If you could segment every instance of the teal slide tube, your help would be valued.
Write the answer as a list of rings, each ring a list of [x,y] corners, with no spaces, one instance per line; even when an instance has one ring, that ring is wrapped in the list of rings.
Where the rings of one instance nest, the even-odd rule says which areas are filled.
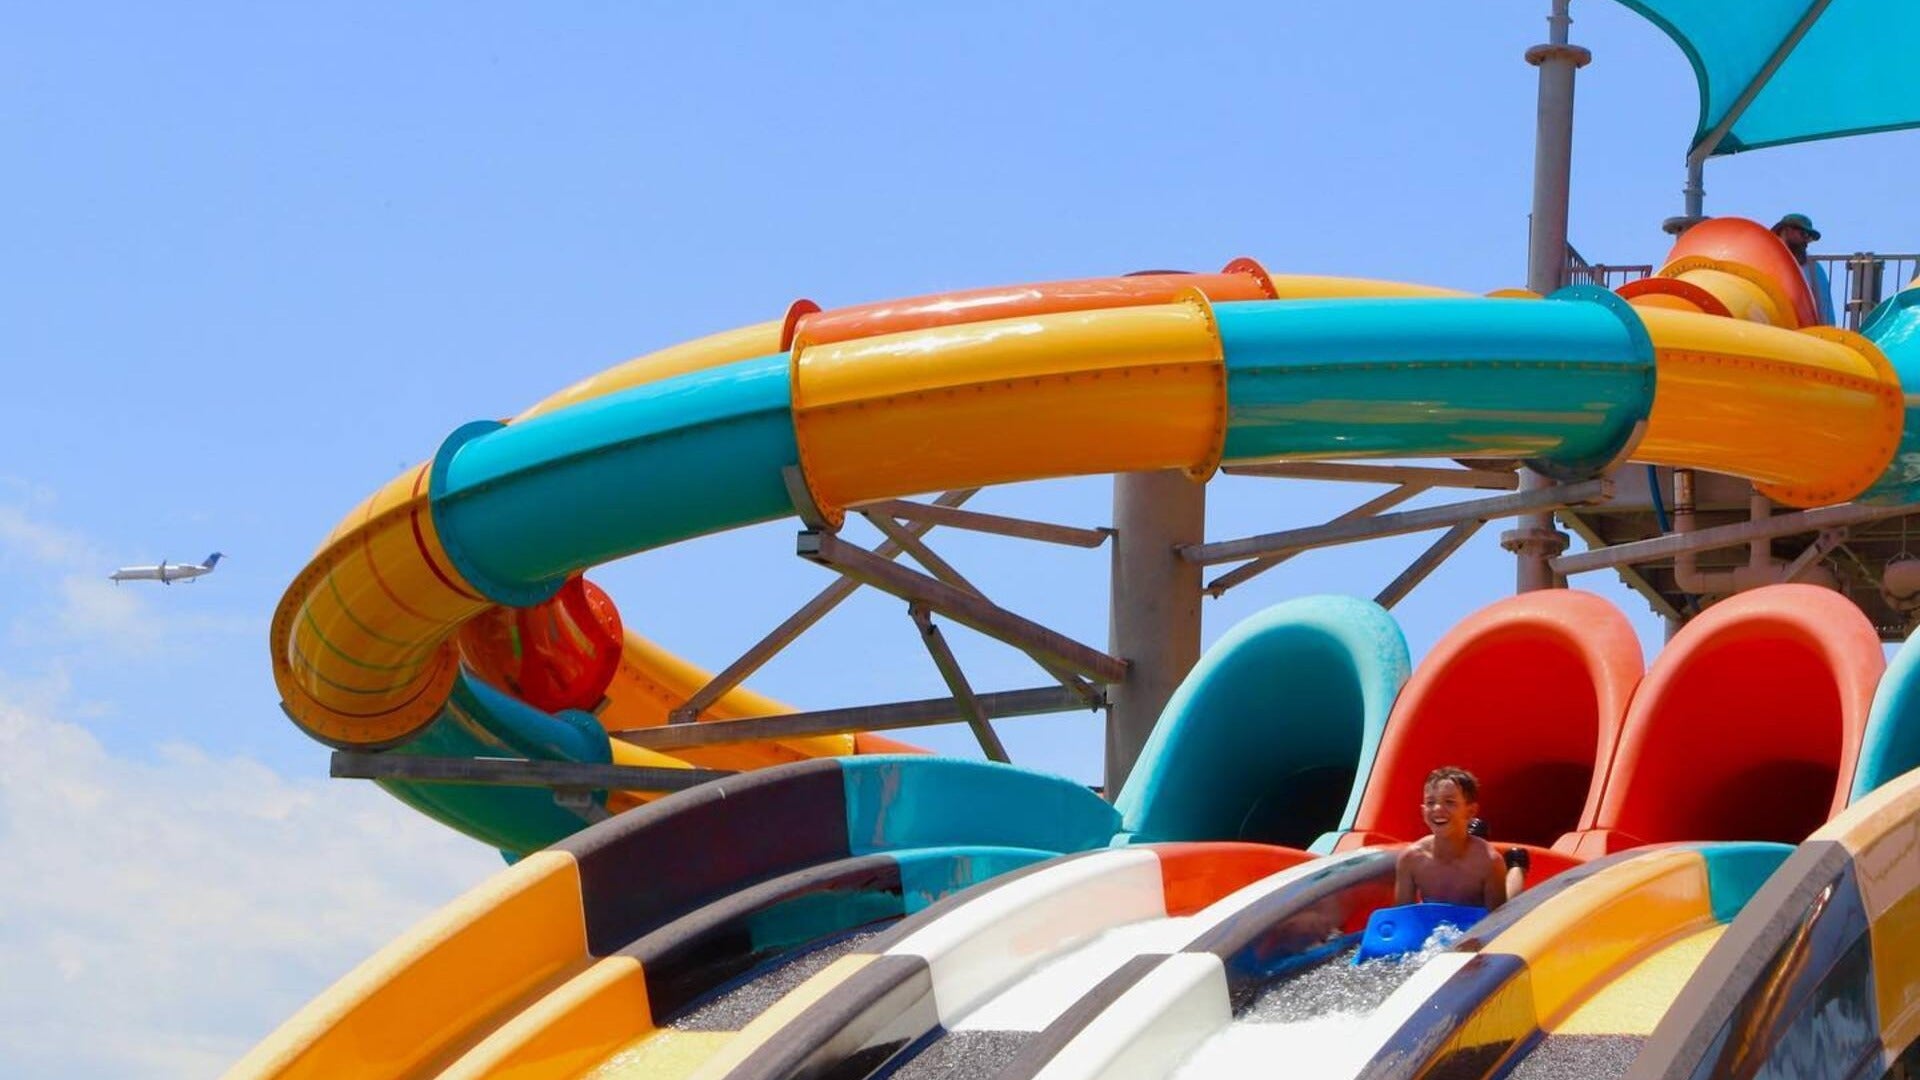
[[[1887,469],[1872,486],[1855,501],[1880,505],[1896,505],[1920,500],[1920,404],[1916,404],[1915,390],[1920,387],[1920,288],[1910,288],[1899,293],[1876,308],[1863,325],[1862,332],[1882,350],[1896,371],[1900,385],[1906,393],[1907,408],[1901,441]]]
[[[1920,637],[1909,637],[1888,665],[1877,687],[1862,737],[1862,743],[1848,801],[1857,802],[1885,783],[1920,766]]]
[[[416,738],[389,753],[433,757],[513,757],[605,763],[611,759],[606,736],[592,717],[580,712],[550,715],[498,691],[463,672],[442,714]],[[556,803],[549,788],[424,783],[384,780],[378,784],[420,812],[504,852],[527,854],[581,830],[588,822]]]
[[[1571,287],[1547,299],[1361,299],[1222,303],[1215,310],[1225,351],[1229,412],[1225,459],[1385,456],[1497,457],[1534,459],[1553,475],[1569,478],[1595,475],[1632,445],[1653,404],[1654,348],[1636,313],[1614,294],[1590,287]]]
[[[1706,863],[1711,908],[1715,919],[1722,923],[1731,922],[1764,883],[1795,849],[1790,845],[1767,842],[1719,842],[1696,845]]]
[[[842,760],[849,848],[854,854],[901,849],[976,844],[1070,852],[1105,846],[1119,827],[1121,818],[1114,808],[1088,788],[1066,779],[1005,764],[912,755],[874,755]]]
[[[781,469],[798,463],[786,353],[695,372],[594,399],[520,424],[471,424],[452,435],[435,460],[431,482],[433,520],[443,544],[460,573],[495,603],[525,606],[550,596],[570,573],[644,549],[793,513]]]
[[[1305,848],[1319,837],[1351,824],[1393,702],[1411,672],[1405,637],[1389,614],[1373,602],[1339,595],[1294,599],[1264,610],[1234,627],[1208,650],[1171,698],[1115,804],[1123,818],[1123,843],[1236,839]]]

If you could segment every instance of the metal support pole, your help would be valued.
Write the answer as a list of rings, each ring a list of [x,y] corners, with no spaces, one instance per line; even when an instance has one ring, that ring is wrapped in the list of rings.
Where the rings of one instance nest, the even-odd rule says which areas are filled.
[[[1689,157],[1687,183],[1683,190],[1684,202],[1684,215],[1666,219],[1661,226],[1666,234],[1677,236],[1705,219],[1704,208],[1704,158]]]
[[[1568,253],[1568,228],[1575,72],[1592,59],[1589,50],[1569,44],[1569,0],[1553,0],[1548,43],[1528,49],[1525,60],[1539,69],[1536,124],[1536,144],[1527,288],[1544,296],[1564,285]],[[1547,561],[1567,549],[1568,537],[1556,528],[1551,512],[1526,516],[1501,537],[1502,546],[1517,555],[1516,589],[1521,592],[1554,587],[1558,582]],[[1552,485],[1550,479],[1531,472],[1522,478],[1521,491],[1535,491]]]
[[[1777,45],[1767,60],[1722,115],[1715,127],[1703,135],[1688,155],[1688,182],[1685,190],[1685,213],[1683,217],[1666,219],[1663,230],[1675,236],[1704,219],[1703,207],[1704,191],[1702,180],[1704,164],[1731,131],[1733,127],[1827,8],[1832,0],[1813,0],[1796,24]]]
[[[731,771],[637,766],[561,761],[422,756],[356,751],[335,751],[330,760],[330,775],[334,778],[380,779],[432,783],[546,787],[578,791],[611,790],[667,792],[684,790],[706,782],[734,775]]]
[[[1118,794],[1169,698],[1199,658],[1201,635],[1201,565],[1181,558],[1179,549],[1204,542],[1206,486],[1177,471],[1117,474],[1114,479],[1114,524],[1116,529],[1111,584],[1109,652],[1129,662],[1125,680],[1112,687],[1106,745],[1105,791],[1110,799]]]

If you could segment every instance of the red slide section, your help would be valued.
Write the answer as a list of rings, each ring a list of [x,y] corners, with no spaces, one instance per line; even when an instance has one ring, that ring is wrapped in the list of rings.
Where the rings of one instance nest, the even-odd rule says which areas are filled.
[[[467,665],[483,680],[549,713],[565,709],[592,710],[598,706],[619,664],[623,629],[617,609],[604,591],[576,575],[548,600],[527,608],[494,608],[473,619],[460,631],[460,646]]]
[[[1514,596],[1484,608],[1455,627],[1436,646],[1403,689],[1389,719],[1355,819],[1355,829],[1337,845],[1343,851],[1367,843],[1417,839],[1427,833],[1419,807],[1425,777],[1436,767],[1455,764],[1474,773],[1481,783],[1481,809],[1494,840],[1545,847],[1576,828],[1597,802],[1599,785],[1644,665],[1639,644],[1627,619],[1609,603],[1590,593],[1554,589]]]
[[[1844,807],[1873,693],[1886,662],[1877,635],[1863,613],[1843,596],[1823,588],[1794,584],[1768,587],[1726,599],[1689,623],[1667,646],[1641,685],[1622,729],[1619,749],[1594,813],[1580,833],[1562,839],[1560,849],[1590,857],[1646,843],[1688,840],[1761,840],[1797,843]]]

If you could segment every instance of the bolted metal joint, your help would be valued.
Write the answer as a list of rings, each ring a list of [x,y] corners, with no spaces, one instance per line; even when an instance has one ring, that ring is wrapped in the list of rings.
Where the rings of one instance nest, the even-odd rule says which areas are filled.
[[[1501,532],[1500,543],[1503,550],[1525,558],[1549,559],[1565,552],[1570,542],[1568,535],[1552,527],[1523,526]]]
[[[1576,69],[1586,66],[1592,59],[1592,51],[1580,46],[1562,43],[1536,45],[1527,50],[1524,57],[1529,64],[1538,67],[1555,60],[1569,60]]]

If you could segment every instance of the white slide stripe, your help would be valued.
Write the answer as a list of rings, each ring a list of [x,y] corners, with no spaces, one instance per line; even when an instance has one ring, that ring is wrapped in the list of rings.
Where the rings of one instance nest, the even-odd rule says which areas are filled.
[[[1142,954],[1175,952],[1191,937],[1190,918],[1177,917],[1137,923],[1108,930],[1077,948],[1033,970],[976,1008],[958,1025],[962,1029],[1010,1031],[1041,1031],[1122,965]]]
[[[1114,927],[1167,917],[1159,857],[1148,850],[1117,849],[1071,860],[989,891],[915,932],[887,951],[889,955],[914,955],[926,959],[931,973],[941,1025],[953,1028],[989,994],[1041,964]]]
[[[1353,856],[1346,854],[1293,866],[1250,883],[1191,916],[1125,925],[1109,929],[1065,954],[1036,968],[1004,990],[980,1004],[957,1025],[963,1029],[1019,1031],[1041,1031],[1103,979],[1131,959],[1141,954],[1178,952],[1222,922],[1279,889]]]
[[[1224,967],[1212,954],[1194,953],[1173,955],[1130,988],[1082,1030],[1036,1075],[1036,1080],[1159,1080],[1172,1072],[1198,1046],[1231,1022],[1232,1013]]]

